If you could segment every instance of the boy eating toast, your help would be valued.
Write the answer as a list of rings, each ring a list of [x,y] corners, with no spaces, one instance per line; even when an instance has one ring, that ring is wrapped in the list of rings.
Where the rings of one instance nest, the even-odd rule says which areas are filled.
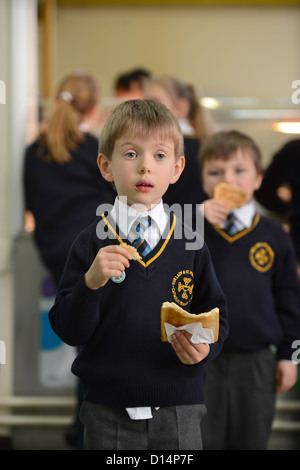
[[[85,427],[85,449],[202,449],[200,422],[205,411],[204,398],[204,384],[206,376],[206,364],[217,356],[227,335],[226,301],[213,269],[208,248],[201,242],[196,250],[186,250],[185,230],[181,237],[174,237],[177,225],[183,223],[171,212],[166,212],[162,202],[162,197],[169,185],[177,181],[184,166],[182,135],[175,118],[165,106],[152,101],[132,100],[120,104],[107,120],[100,138],[98,164],[103,177],[115,185],[118,195],[113,208],[80,234],[72,246],[54,306],[49,314],[53,330],[66,342],[81,349],[71,368],[84,384],[85,398],[81,411],[81,418]],[[220,310],[219,340],[213,344],[191,343],[191,335],[185,331],[174,333],[171,344],[160,341],[160,308],[164,301],[176,302],[192,313],[206,312],[217,306]],[[127,250],[123,247],[124,243],[133,245],[140,249],[141,259],[132,260]]]
[[[300,338],[299,295],[295,256],[289,235],[277,223],[259,215],[256,211],[253,199],[254,192],[259,188],[262,178],[261,155],[256,143],[247,136],[235,131],[218,132],[206,140],[200,152],[200,163],[204,188],[209,198],[204,204],[205,226],[205,240],[210,250],[217,275],[228,302],[229,335],[219,356],[208,368],[208,379],[206,387],[207,413],[203,421],[205,449],[266,449],[274,414],[276,385],[278,392],[284,392],[293,386],[297,377],[297,366],[292,363],[293,341]],[[221,183],[247,194],[241,207],[229,210],[226,202],[215,197],[216,189]]]

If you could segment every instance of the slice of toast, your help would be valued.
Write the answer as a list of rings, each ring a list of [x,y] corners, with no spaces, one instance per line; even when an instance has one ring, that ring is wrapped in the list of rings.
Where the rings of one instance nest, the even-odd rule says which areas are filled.
[[[200,322],[203,328],[210,328],[213,332],[214,338],[214,342],[218,341],[219,329],[219,308],[215,308],[208,312],[199,314],[192,314],[183,309],[179,306],[173,302],[163,302],[161,309],[161,340],[165,342],[168,340],[165,328],[165,323],[168,323],[176,327],[179,327],[187,324]]]
[[[246,203],[248,194],[246,190],[242,188],[232,186],[226,183],[222,182],[217,185],[214,190],[214,198],[223,202],[224,202],[228,210],[241,207]]]
[[[127,250],[133,260],[137,260],[142,259],[140,255],[136,249],[136,248],[131,245],[125,244],[127,243],[122,243],[121,246]]]

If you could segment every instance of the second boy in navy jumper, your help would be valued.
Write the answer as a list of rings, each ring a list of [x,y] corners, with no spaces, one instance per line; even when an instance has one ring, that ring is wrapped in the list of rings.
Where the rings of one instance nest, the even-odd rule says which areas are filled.
[[[204,384],[206,377],[206,364],[217,356],[227,335],[226,301],[215,274],[207,247],[200,239],[196,250],[185,249],[192,234],[183,226],[182,237],[174,237],[176,230],[182,223],[175,215],[164,210],[162,197],[168,186],[179,178],[184,165],[182,136],[176,120],[164,105],[150,101],[132,100],[118,106],[108,120],[101,135],[98,162],[103,177],[116,185],[118,196],[111,211],[81,233],[72,247],[54,306],[50,313],[50,321],[57,334],[66,342],[80,347],[81,351],[73,364],[73,372],[81,378],[85,388],[85,400],[81,414],[86,433],[86,449],[202,449],[200,426],[201,417],[205,412]],[[160,308],[164,301],[174,301],[192,313],[205,312],[216,306],[220,308],[220,327],[219,340],[213,344],[195,344],[190,341],[191,335],[186,332],[177,332],[171,344],[160,342]],[[139,261],[129,261],[129,254],[120,244],[132,242],[132,224],[141,213],[132,206],[138,205],[138,209],[144,208],[143,215],[150,215],[152,219],[148,241],[153,250]]]
[[[205,219],[205,239],[211,252],[216,272],[227,299],[229,332],[221,354],[208,366],[207,397],[207,414],[203,420],[204,444],[206,449],[266,449],[273,419],[275,404],[275,391],[284,392],[293,386],[297,377],[297,367],[292,362],[293,342],[300,338],[299,291],[296,270],[296,260],[290,237],[279,224],[257,214],[252,195],[261,183],[262,173],[260,150],[250,137],[235,131],[222,131],[207,139],[200,152],[203,185],[209,198],[204,204]],[[224,203],[214,198],[214,189],[220,181],[247,190],[247,198],[243,206],[232,210],[231,214],[236,231],[228,233],[227,219],[228,211]]]

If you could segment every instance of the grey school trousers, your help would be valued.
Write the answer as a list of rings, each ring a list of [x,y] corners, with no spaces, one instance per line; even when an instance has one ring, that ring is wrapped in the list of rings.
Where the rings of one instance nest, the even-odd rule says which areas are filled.
[[[275,355],[268,349],[257,352],[223,352],[213,361],[208,366],[208,375],[206,385],[206,401],[207,413],[202,422],[203,442],[204,449],[211,450],[225,449],[232,450],[263,450],[267,448],[275,410]]]
[[[205,405],[189,405],[166,407],[161,408],[157,410],[152,410],[153,418],[140,420],[131,420],[128,415],[126,409],[117,407],[99,405],[88,402],[84,402],[80,411],[80,418],[84,426],[84,448],[87,450],[202,450],[202,441],[200,425],[201,420],[206,411]]]

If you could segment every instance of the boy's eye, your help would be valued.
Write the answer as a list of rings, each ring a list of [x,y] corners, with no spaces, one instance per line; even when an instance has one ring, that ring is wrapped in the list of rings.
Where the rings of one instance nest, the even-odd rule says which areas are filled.
[[[165,157],[165,155],[161,153],[158,153],[156,156],[157,159],[159,160],[163,160]]]
[[[136,157],[136,153],[134,152],[127,152],[125,155],[126,158],[131,159],[135,158]]]
[[[236,173],[242,173],[246,170],[243,168],[237,168],[236,171]]]
[[[222,175],[222,171],[220,170],[214,170],[210,172],[209,175],[215,177],[220,176]]]

